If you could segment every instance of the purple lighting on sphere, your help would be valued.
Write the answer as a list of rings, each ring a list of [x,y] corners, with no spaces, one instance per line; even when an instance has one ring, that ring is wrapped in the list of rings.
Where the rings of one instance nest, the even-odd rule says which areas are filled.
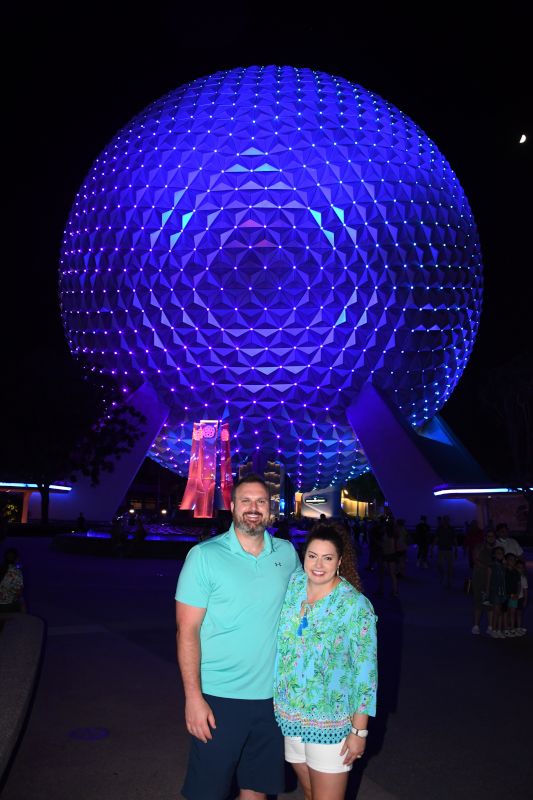
[[[269,66],[220,72],[185,85],[156,101],[124,127],[96,160],[77,197],[65,231],[60,278],[63,319],[71,349],[101,370],[117,375],[130,391],[148,381],[171,411],[166,425],[151,447],[150,456],[182,474],[187,470],[194,421],[216,417],[229,421],[234,455],[245,459],[258,447],[273,457],[279,452],[297,487],[305,489],[341,483],[365,467],[366,459],[344,413],[366,381],[372,380],[415,427],[432,418],[448,399],[468,362],[479,324],[482,295],[482,265],[476,228],[468,202],[456,176],[433,142],[408,117],[382,98],[347,80],[311,70]]]

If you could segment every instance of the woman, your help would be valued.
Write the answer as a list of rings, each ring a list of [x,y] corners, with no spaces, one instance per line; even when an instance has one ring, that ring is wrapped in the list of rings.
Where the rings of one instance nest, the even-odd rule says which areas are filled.
[[[274,693],[275,715],[285,737],[285,758],[293,765],[307,800],[343,800],[351,765],[364,754],[368,729],[368,715],[375,715],[377,679],[375,615],[371,603],[361,593],[359,579],[357,589],[339,576],[343,550],[342,535],[336,524],[321,523],[310,531],[304,553],[304,573],[292,575],[280,619]]]
[[[399,577],[405,577],[408,551],[408,533],[405,524],[405,520],[401,519],[397,519],[394,525],[395,531],[395,541],[397,564],[396,575]]]
[[[472,591],[474,622],[472,629],[472,634],[476,635],[480,635],[480,623],[483,611],[489,607],[488,592],[489,573],[492,562],[492,549],[495,543],[495,533],[492,531],[488,531],[485,536],[484,542],[473,548],[472,555],[473,562],[472,573]],[[489,625],[487,629],[487,634],[492,635],[492,627]]]
[[[494,638],[504,638],[503,627],[503,614],[506,597],[504,554],[504,548],[496,544],[492,549],[492,561],[488,570],[488,591],[491,608],[489,612],[489,624],[492,630],[490,635]]]

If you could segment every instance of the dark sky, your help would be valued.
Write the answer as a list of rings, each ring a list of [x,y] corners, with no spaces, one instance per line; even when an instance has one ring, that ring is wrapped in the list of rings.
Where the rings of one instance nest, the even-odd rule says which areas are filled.
[[[341,76],[381,95],[411,117],[435,142],[450,163],[465,190],[478,226],[485,269],[485,298],[480,330],[470,362],[443,415],[480,460],[494,450],[478,409],[478,386],[487,367],[507,362],[516,352],[532,352],[531,315],[533,280],[531,249],[531,97],[528,28],[525,3],[510,2],[477,18],[433,4],[404,6],[411,12],[371,4],[375,10],[353,12],[350,18],[334,3],[319,16],[302,2],[300,14],[287,12],[288,4],[264,4],[256,10],[213,11],[198,2],[198,11],[164,11],[157,2],[135,14],[132,6],[97,11],[94,4],[83,6],[85,17],[78,21],[45,8],[26,21],[23,8],[12,22],[11,32],[16,52],[10,80],[14,98],[8,109],[13,140],[5,155],[14,198],[8,229],[4,228],[4,255],[14,321],[10,323],[11,354],[17,357],[43,347],[67,354],[61,324],[57,291],[57,274],[62,233],[76,193],[95,158],[120,128],[151,102],[185,82],[218,70],[254,64],[286,64],[313,68]],[[530,134],[526,145],[518,144],[521,133]]]

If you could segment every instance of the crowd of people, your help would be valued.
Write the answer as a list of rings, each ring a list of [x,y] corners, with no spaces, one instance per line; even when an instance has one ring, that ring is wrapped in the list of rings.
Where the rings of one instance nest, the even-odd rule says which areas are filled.
[[[455,575],[456,563],[461,552],[467,560],[469,571],[464,587],[473,600],[473,617],[472,634],[479,635],[484,621],[486,634],[494,638],[513,638],[527,634],[524,615],[528,602],[527,566],[522,547],[516,539],[510,536],[507,524],[502,522],[483,531],[475,520],[471,521],[462,532],[455,529],[447,516],[437,518],[435,528],[431,527],[426,516],[422,515],[416,526],[408,531],[403,520],[388,514],[375,519],[355,519],[346,517],[342,520],[347,547],[352,549],[348,563],[352,562],[353,546],[360,561],[364,555],[364,549],[368,551],[366,569],[377,573],[376,595],[383,595],[386,583],[390,581],[390,595],[397,598],[402,578],[406,575],[407,554],[410,545],[414,545],[417,568],[424,569],[434,568],[443,588],[450,589]],[[279,535],[289,539],[289,525],[280,523]]]
[[[356,521],[353,525],[355,541],[368,546],[368,558],[367,569],[377,573],[378,580],[377,595],[383,595],[386,580],[390,580],[390,589],[392,597],[397,597],[399,593],[399,579],[405,577],[409,545],[416,545],[416,564],[418,568],[429,569],[431,557],[435,557],[440,581],[444,587],[451,588],[455,562],[458,552],[458,544],[457,535],[447,516],[437,518],[436,530],[432,530],[426,516],[422,516],[413,531],[408,531],[405,520],[388,514],[372,520]]]
[[[522,548],[516,539],[510,537],[507,525],[501,522],[494,531],[479,532],[477,541],[469,546],[469,555],[471,570],[471,589],[473,601],[473,621],[472,634],[477,635],[481,633],[482,618],[486,615],[486,633],[494,638],[511,638],[525,635],[527,630],[524,626],[524,613],[528,600],[528,584],[525,561]]]

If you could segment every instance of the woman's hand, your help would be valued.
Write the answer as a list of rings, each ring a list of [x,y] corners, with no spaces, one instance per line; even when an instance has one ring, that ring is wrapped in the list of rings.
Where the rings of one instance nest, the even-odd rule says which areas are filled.
[[[340,754],[341,756],[345,755],[343,763],[345,765],[350,765],[356,760],[362,758],[366,745],[366,739],[358,736],[350,732],[344,741]]]

